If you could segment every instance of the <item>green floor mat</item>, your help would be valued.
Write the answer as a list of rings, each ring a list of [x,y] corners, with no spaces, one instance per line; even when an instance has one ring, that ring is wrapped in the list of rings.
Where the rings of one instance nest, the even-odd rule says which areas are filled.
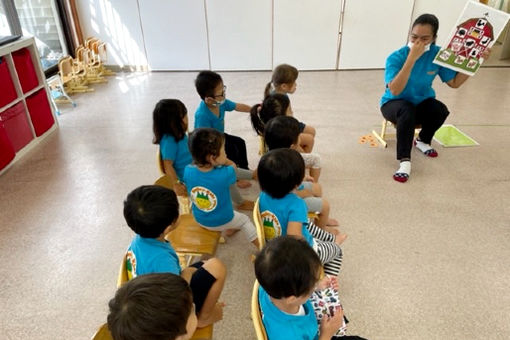
[[[437,130],[433,138],[444,147],[454,147],[475,146],[479,144],[471,138],[452,125],[444,125],[439,129]]]

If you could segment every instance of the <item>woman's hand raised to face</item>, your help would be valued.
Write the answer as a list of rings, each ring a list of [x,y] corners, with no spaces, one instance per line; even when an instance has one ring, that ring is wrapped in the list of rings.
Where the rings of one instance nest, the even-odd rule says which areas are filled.
[[[421,57],[421,56],[425,51],[425,43],[418,39],[416,39],[410,48],[410,52],[409,53],[408,58],[411,58],[411,60],[415,61]]]

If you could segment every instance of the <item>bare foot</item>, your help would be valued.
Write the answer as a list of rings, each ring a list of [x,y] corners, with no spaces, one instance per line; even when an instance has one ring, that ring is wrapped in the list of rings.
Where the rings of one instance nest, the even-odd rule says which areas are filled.
[[[248,180],[238,180],[236,184],[237,186],[238,187],[244,189],[244,188],[248,188],[252,186],[251,182]]]
[[[335,239],[335,243],[338,245],[340,245],[344,242],[347,237],[347,235],[345,234],[338,233],[340,234],[336,235]]]
[[[339,222],[335,219],[333,218],[329,218],[326,224],[328,226],[339,226]]]
[[[231,236],[238,232],[241,229],[226,229],[224,233],[225,233],[225,235],[230,237]]]
[[[197,328],[202,328],[214,323],[215,323],[223,319],[223,309],[225,305],[225,303],[221,302],[217,302],[213,309],[211,313],[207,318],[203,319],[199,318],[197,325]]]
[[[254,206],[254,202],[249,200],[245,200],[235,208],[238,210],[253,210]]]

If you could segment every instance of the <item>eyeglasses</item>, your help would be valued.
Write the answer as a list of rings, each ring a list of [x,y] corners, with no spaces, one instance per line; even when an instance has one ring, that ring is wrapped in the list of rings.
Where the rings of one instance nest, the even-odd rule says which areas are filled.
[[[213,95],[212,97],[214,98],[221,97],[225,97],[225,95],[227,87],[225,86],[223,86],[223,90],[221,94],[217,95]]]

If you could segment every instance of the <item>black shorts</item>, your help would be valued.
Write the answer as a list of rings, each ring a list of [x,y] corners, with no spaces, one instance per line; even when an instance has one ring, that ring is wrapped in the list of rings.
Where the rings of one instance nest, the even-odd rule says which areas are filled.
[[[205,269],[202,267],[204,263],[203,261],[198,261],[200,262],[195,263],[190,266],[198,269],[193,273],[190,282],[190,287],[192,291],[196,314],[198,315],[202,308],[206,298],[212,286],[217,279]]]

